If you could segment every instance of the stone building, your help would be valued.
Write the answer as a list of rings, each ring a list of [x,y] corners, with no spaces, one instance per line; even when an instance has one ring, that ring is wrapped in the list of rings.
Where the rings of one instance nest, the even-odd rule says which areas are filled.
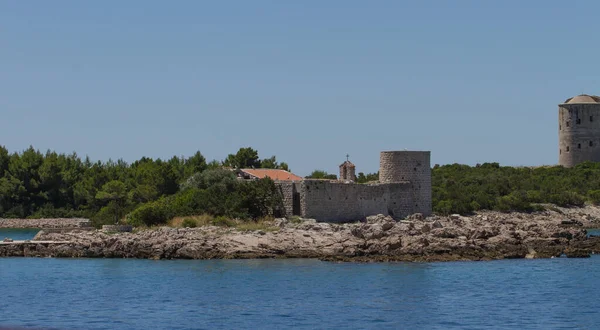
[[[356,177],[355,166],[353,163],[348,160],[347,160],[339,166],[339,180],[349,182],[354,182],[356,181]]]
[[[559,165],[567,167],[572,167],[580,163],[587,161],[600,162],[600,97],[591,95],[582,94],[568,99],[563,103],[559,105]]]
[[[343,181],[305,179],[298,182],[277,182],[283,197],[283,212],[287,217],[295,215],[327,222],[336,222],[357,221],[371,215],[381,214],[389,215],[400,220],[411,214],[420,213],[426,216],[432,214],[430,151],[386,151],[380,153],[380,182],[375,184],[364,184],[350,183]]]
[[[432,214],[432,178],[430,162],[430,151],[385,151],[380,153],[380,161],[379,182],[382,184],[388,184],[400,182],[410,182],[411,186],[412,199],[414,203],[411,207],[414,213]]]

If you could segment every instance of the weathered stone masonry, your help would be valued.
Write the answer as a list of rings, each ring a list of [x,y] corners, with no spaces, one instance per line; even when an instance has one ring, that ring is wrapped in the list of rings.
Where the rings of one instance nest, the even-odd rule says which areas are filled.
[[[296,215],[301,215],[300,196],[298,191],[299,189],[300,182],[278,182],[277,184],[280,190],[282,196],[283,202],[283,215],[289,216]]]
[[[411,183],[375,184],[371,185],[361,184],[349,184],[320,180],[304,180],[300,185],[300,210],[303,217],[312,218],[322,221],[338,222],[359,220],[371,215],[384,214],[403,218],[411,212],[412,197],[410,192],[411,188]]]
[[[559,164],[566,167],[572,167],[580,163],[587,161],[600,162],[600,97],[585,95],[580,95],[569,99],[559,106]]]
[[[380,163],[379,180],[382,184],[398,182],[411,182],[411,197],[413,202],[412,213],[422,213],[428,215],[432,213],[432,189],[431,176],[430,155],[430,151],[385,151],[380,153]]]
[[[367,216],[379,214],[389,215],[395,218],[404,218],[409,215],[415,213],[431,214],[431,183],[430,152],[393,151],[381,153],[380,164],[380,183],[374,184],[358,184],[341,181],[317,180],[305,180],[297,182],[278,182],[283,198],[284,209],[286,216],[298,215],[303,217],[316,219],[320,221],[334,222],[355,221],[363,219]]]

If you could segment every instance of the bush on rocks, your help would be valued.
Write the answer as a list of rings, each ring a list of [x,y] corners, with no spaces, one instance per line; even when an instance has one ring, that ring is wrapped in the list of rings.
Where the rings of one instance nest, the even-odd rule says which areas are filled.
[[[149,226],[161,224],[164,224],[175,215],[172,211],[167,203],[163,199],[158,201],[152,202],[144,204],[136,209],[127,216],[127,223],[128,223],[134,226],[142,226],[144,225]]]
[[[204,214],[220,217],[215,219],[219,225],[226,225],[224,218],[249,219],[257,219],[269,215],[282,204],[279,192],[274,182],[267,178],[254,181],[238,181],[230,171],[219,170],[214,173],[207,171],[187,183],[184,190],[174,195],[141,205],[127,216],[127,222],[132,225],[139,226],[144,225],[148,226],[164,224],[173,217],[177,217]]]
[[[182,223],[182,227],[186,227],[193,228],[197,227],[197,225],[196,221],[190,218],[185,218]]]

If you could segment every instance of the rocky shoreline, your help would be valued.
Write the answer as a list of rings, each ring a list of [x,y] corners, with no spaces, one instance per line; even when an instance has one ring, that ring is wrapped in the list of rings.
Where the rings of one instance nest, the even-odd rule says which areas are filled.
[[[97,230],[92,231],[75,229],[67,232],[41,232],[29,243],[0,243],[0,256],[55,257],[177,259],[312,258],[333,261],[433,261],[488,260],[515,258],[550,258],[565,255],[569,257],[588,257],[593,253],[600,253],[600,238],[588,237],[585,227],[599,227],[600,209],[589,207],[578,209],[558,209],[530,214],[522,213],[511,213],[483,212],[470,216],[453,215],[448,217],[432,216],[425,219],[418,215],[399,221],[381,215],[368,217],[364,223],[342,224],[318,223],[313,220],[295,221],[277,218],[267,230],[241,231],[232,228],[209,226],[197,228],[167,228],[137,230],[131,233],[108,233]]]
[[[0,218],[0,228],[39,228],[43,229],[50,228],[78,228],[90,226],[90,220],[83,218],[55,218],[33,219],[4,219]]]

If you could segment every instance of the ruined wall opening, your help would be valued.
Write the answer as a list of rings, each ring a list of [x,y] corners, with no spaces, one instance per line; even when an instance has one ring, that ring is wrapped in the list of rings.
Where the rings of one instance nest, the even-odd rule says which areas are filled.
[[[581,149],[581,143],[578,144],[578,149]]]
[[[581,119],[579,118],[576,119],[576,124],[581,124]]]
[[[292,215],[300,216],[301,215],[300,198],[300,193],[298,192],[294,192],[292,198]]]

